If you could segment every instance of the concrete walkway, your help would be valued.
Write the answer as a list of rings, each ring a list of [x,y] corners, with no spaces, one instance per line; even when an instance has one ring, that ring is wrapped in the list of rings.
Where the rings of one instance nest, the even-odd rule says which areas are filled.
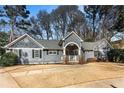
[[[19,86],[12,76],[7,72],[3,72],[5,71],[2,69],[0,69],[0,88],[19,88]]]
[[[113,79],[109,79],[94,81],[88,82],[74,85],[70,86],[62,87],[65,88],[124,88],[124,78],[117,78]]]

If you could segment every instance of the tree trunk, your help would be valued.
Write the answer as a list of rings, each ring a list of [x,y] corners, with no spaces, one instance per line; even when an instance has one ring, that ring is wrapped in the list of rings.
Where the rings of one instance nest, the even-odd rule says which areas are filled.
[[[9,42],[12,42],[14,39],[14,27],[16,23],[16,15],[12,15],[14,16],[12,22],[12,26],[11,24],[12,28],[11,29]]]
[[[9,39],[9,42],[12,42],[13,40],[13,35],[14,27],[12,22],[12,26]]]
[[[93,38],[95,41],[95,21],[94,23],[95,20],[93,18]]]
[[[46,32],[47,36],[47,40],[49,40],[49,34],[48,29]]]

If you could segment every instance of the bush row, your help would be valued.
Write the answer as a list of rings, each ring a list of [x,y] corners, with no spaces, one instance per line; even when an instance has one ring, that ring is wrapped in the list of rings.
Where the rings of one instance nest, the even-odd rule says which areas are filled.
[[[1,56],[5,53],[5,49],[1,48],[0,49],[0,56]]]
[[[9,53],[4,53],[0,58],[0,66],[4,67],[7,66],[12,66],[16,64],[18,60],[18,56],[14,53],[12,52],[7,52]]]
[[[124,49],[114,49],[110,50],[107,54],[108,54],[108,60],[112,62],[123,62],[124,64]]]

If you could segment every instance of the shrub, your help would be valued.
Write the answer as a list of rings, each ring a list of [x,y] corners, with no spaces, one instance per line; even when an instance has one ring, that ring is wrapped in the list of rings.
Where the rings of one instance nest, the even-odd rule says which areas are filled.
[[[120,62],[124,63],[124,50],[122,50],[122,53],[120,55]]]
[[[108,60],[112,62],[124,62],[124,50],[122,49],[114,49],[110,50],[107,54],[108,54]]]
[[[1,48],[0,49],[0,56],[1,56],[5,53],[5,49]]]
[[[15,54],[11,52],[9,52],[4,54],[3,54],[0,59],[0,66],[4,66],[2,67],[7,66],[12,66],[16,64],[18,60],[18,56]]]

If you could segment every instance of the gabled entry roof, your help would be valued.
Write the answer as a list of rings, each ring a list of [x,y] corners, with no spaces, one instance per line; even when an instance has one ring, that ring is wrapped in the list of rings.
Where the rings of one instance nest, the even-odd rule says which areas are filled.
[[[83,41],[77,34],[77,33],[73,31],[71,32],[61,40],[64,40],[69,37],[69,36],[73,34],[77,36],[81,41]]]

